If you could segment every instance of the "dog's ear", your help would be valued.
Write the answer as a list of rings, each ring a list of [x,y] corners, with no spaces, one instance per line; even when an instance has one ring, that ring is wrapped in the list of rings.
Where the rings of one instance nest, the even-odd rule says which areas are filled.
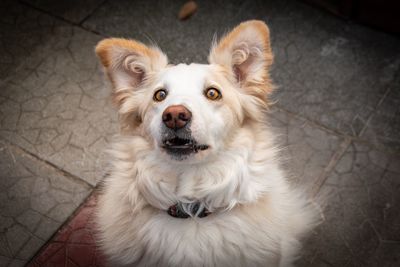
[[[220,41],[212,46],[209,58],[210,64],[217,64],[223,66],[234,80],[248,93],[265,99],[267,95],[272,89],[269,77],[269,68],[273,61],[273,57],[270,44],[269,30],[266,24],[262,21],[252,20],[240,24],[229,33],[223,37]]]
[[[142,43],[131,40],[118,38],[111,38],[100,41],[97,45],[95,51],[106,71],[113,85],[113,101],[119,106],[123,103],[126,98],[147,79],[149,75],[165,67],[168,63],[166,55],[161,52],[157,47],[148,47]]]

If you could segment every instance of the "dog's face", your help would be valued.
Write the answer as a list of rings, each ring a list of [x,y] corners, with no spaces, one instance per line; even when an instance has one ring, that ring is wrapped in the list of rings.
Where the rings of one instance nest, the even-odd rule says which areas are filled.
[[[187,159],[191,156],[202,157],[214,151],[218,151],[232,128],[239,123],[241,113],[239,99],[234,93],[234,90],[225,90],[223,75],[218,75],[218,66],[192,64],[188,65],[181,64],[176,66],[167,67],[156,75],[155,80],[151,87],[151,93],[147,98],[147,110],[144,114],[143,119],[144,125],[148,125],[148,133],[153,139],[156,146],[163,152],[178,160]]]
[[[268,73],[268,69],[272,61],[268,29],[264,23],[259,21],[250,21],[241,24],[212,48],[209,58],[210,65],[190,64],[168,65],[166,56],[157,48],[149,47],[135,41],[122,39],[106,39],[98,44],[96,51],[106,69],[113,86],[113,99],[118,107],[124,128],[130,129],[132,134],[138,134],[146,138],[160,155],[179,161],[185,160],[198,161],[224,150],[229,149],[232,136],[246,124],[259,119],[266,104],[266,96],[271,90]]]

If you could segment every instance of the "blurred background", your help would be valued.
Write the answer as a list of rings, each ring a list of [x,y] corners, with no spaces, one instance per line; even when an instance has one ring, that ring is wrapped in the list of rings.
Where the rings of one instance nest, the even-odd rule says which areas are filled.
[[[118,133],[117,116],[111,104],[108,87],[94,53],[96,43],[107,36],[133,38],[148,44],[157,43],[173,63],[205,63],[213,37],[220,37],[240,22],[251,19],[262,19],[269,25],[275,62],[271,70],[277,89],[270,98],[275,102],[265,120],[273,126],[283,150],[284,166],[294,185],[304,187],[311,198],[327,198],[323,222],[306,240],[298,266],[400,266],[400,25],[398,1],[354,0],[287,0],[243,1],[197,0],[185,7],[188,1],[122,0],[24,0],[18,1],[0,0],[0,266],[104,266],[104,260],[97,249],[91,220],[96,201],[95,195],[91,195],[101,178],[106,161],[104,151],[113,136]]]

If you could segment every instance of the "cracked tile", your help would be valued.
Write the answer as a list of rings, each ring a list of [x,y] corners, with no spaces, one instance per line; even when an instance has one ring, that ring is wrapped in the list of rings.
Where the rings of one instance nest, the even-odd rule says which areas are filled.
[[[400,71],[399,71],[395,80],[389,87],[386,95],[371,117],[365,130],[361,136],[362,138],[371,142],[379,148],[395,152],[400,152],[400,78]]]
[[[0,204],[0,266],[23,266],[54,233],[86,197],[91,192],[91,187],[84,183],[62,175],[57,171],[27,154],[21,150],[0,141],[0,190],[3,194]]]
[[[47,16],[21,5],[17,1],[9,0],[0,1],[0,81],[10,79],[9,76],[18,72],[21,78],[32,72],[32,68],[39,65],[45,54],[40,52],[52,45],[51,42],[48,42],[53,30],[60,23]]]
[[[61,223],[50,218],[45,217],[45,218],[42,219],[39,226],[34,233],[37,237],[41,239],[46,240],[53,235],[56,231],[61,225]],[[64,220],[68,219],[67,218],[67,216],[63,215],[65,216]],[[69,216],[71,213],[70,211]]]
[[[32,251],[36,251],[45,244],[45,241],[38,238],[34,236],[32,236],[25,244],[23,248],[20,250],[17,256],[18,258],[23,260],[25,261],[29,261],[32,257]]]
[[[342,140],[334,135],[313,125],[305,120],[276,109],[272,109],[272,111],[268,116],[267,120],[272,127],[277,136],[277,140],[281,147],[281,152],[283,167],[293,182],[295,186],[303,188],[310,194],[314,184],[319,179],[339,145]]]
[[[275,82],[280,86],[275,95],[278,105],[292,112],[297,113],[333,129],[355,136],[359,135],[376,106],[384,95],[387,87],[392,83],[397,63],[400,58],[400,42],[398,38],[332,17],[321,11],[293,1],[281,1],[276,7],[277,13],[265,16],[270,22],[273,50],[275,54],[275,64],[272,72]]]
[[[96,202],[96,196],[94,193],[85,204],[78,210],[73,218],[61,229],[57,233],[47,245],[29,262],[27,266],[35,267],[38,266],[79,266],[84,267],[89,266],[98,267],[107,266],[105,256],[102,254],[97,245],[95,224],[93,220]]]
[[[106,144],[97,140],[107,140],[112,135],[118,132],[117,123],[117,114],[113,109],[109,100],[109,88],[103,84],[102,74],[93,50],[100,37],[68,25],[62,24],[52,28],[53,34],[46,42],[48,49],[43,50],[47,55],[33,72],[26,76],[20,77],[18,73],[13,76],[6,82],[0,86],[0,94],[4,99],[0,106],[0,136],[17,145],[60,167],[70,173],[85,180],[93,185],[101,178],[101,166],[98,165]]]
[[[62,18],[71,22],[79,24],[97,8],[101,3],[106,0],[84,0],[86,1],[78,0],[69,0],[59,1],[55,2],[50,0],[24,0],[22,1],[28,4]]]
[[[17,222],[25,226],[31,232],[33,232],[37,227],[41,220],[42,216],[41,214],[31,209],[28,209],[18,217],[14,218]]]
[[[21,225],[15,224],[14,225],[6,229],[5,234],[4,234],[11,252],[11,255],[16,255],[20,249],[28,240],[30,236],[30,233],[26,230]]]
[[[321,266],[323,262],[331,266],[378,266],[383,263],[387,266],[394,266],[398,265],[400,246],[400,156],[381,152],[361,143],[353,143],[344,154],[327,180],[320,193],[326,196],[327,206],[325,210],[325,221],[313,234],[306,247],[307,255],[301,265],[306,266]]]
[[[10,264],[7,266],[11,267],[15,267],[26,266],[24,265],[28,262],[23,260],[17,259],[13,259],[15,260],[12,260]]]
[[[0,256],[0,266],[7,266],[11,260],[9,260],[11,259],[3,256]],[[22,264],[21,266],[23,266]]]

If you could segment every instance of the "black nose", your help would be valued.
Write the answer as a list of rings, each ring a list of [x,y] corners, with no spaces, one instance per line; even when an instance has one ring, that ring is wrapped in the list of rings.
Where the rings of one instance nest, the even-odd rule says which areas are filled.
[[[177,129],[183,128],[191,119],[192,115],[190,111],[185,107],[182,105],[176,105],[168,107],[162,114],[162,119],[164,123],[168,128],[176,130]]]

